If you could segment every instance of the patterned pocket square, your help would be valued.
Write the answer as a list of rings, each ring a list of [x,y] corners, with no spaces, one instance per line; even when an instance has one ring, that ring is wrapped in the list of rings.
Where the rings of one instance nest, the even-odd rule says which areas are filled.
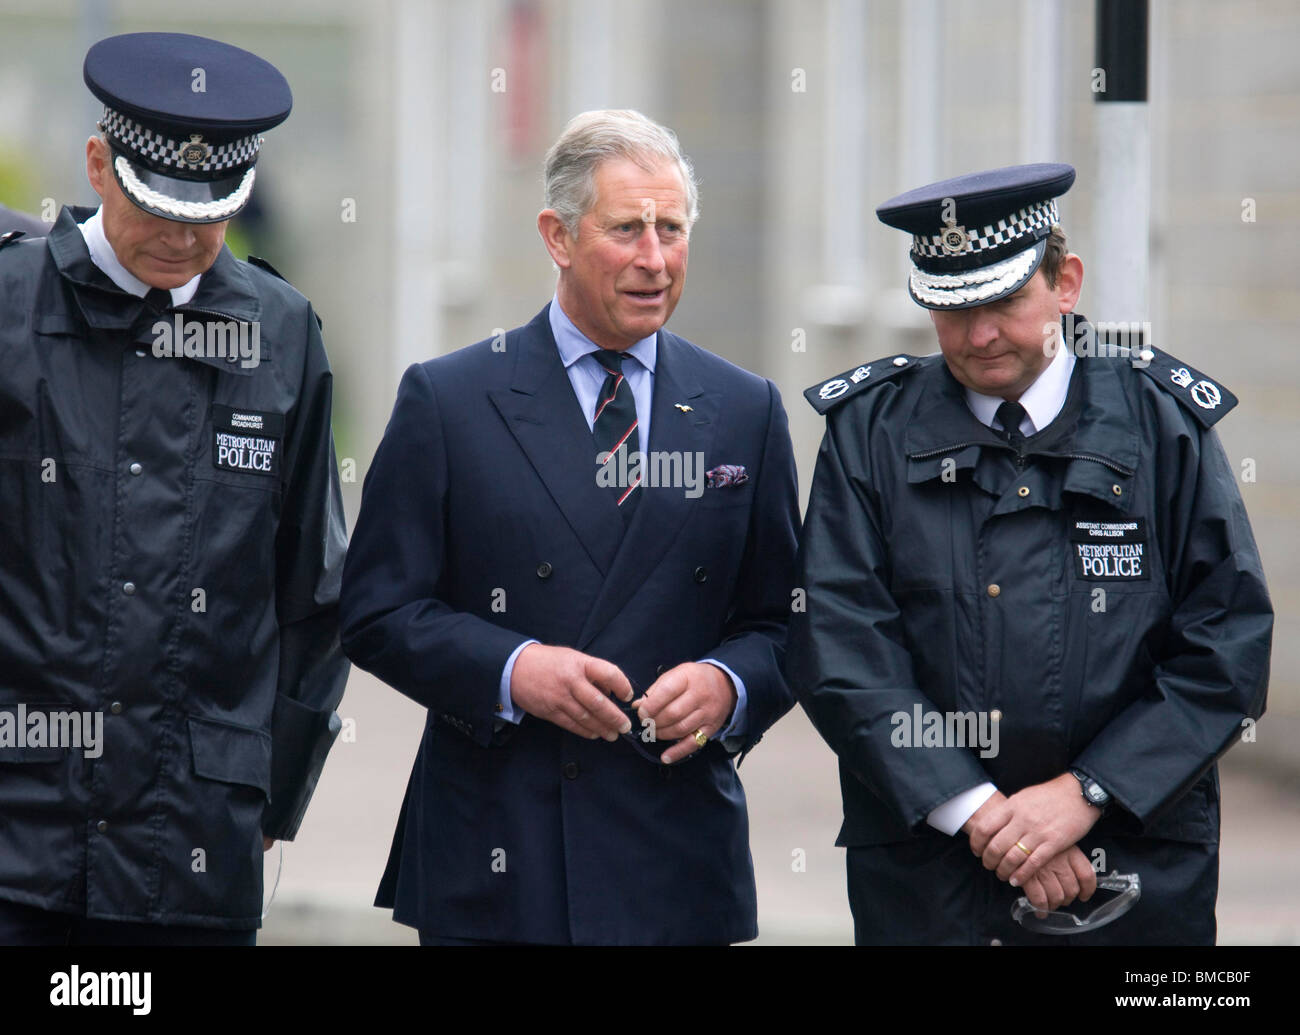
[[[706,472],[706,486],[710,488],[722,488],[742,485],[748,481],[748,476],[744,465],[721,465]]]

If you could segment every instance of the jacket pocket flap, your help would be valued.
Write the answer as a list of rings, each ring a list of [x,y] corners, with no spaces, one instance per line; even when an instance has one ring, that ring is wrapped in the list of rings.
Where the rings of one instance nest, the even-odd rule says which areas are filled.
[[[258,730],[190,715],[188,720],[195,775],[228,783],[244,784],[260,790],[270,799],[271,739],[269,734]]]
[[[84,332],[86,327],[69,314],[57,312],[48,312],[34,315],[34,327],[37,333],[52,336],[74,336]]]

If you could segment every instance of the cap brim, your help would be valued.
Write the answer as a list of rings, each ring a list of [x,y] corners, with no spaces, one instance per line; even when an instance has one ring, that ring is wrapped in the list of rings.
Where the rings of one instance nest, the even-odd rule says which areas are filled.
[[[929,273],[913,265],[908,286],[909,294],[920,306],[935,310],[959,310],[987,304],[1012,294],[1029,281],[1040,265],[1045,254],[1047,241],[1046,236],[1015,255],[988,266],[952,273]]]
[[[254,166],[218,180],[205,181],[175,178],[158,173],[132,160],[117,149],[112,149],[112,164],[114,176],[124,193],[136,206],[149,213],[169,220],[201,224],[220,222],[230,219],[248,203],[254,180]]]

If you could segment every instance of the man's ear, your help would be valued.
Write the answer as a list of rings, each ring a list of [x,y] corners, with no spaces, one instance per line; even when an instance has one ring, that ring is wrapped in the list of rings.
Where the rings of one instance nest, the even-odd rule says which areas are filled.
[[[1058,272],[1057,286],[1056,286],[1060,313],[1067,313],[1073,310],[1078,301],[1083,281],[1083,264],[1081,258],[1073,253],[1069,253],[1062,259]]]
[[[549,254],[556,266],[563,270],[569,268],[571,264],[570,250],[572,239],[560,218],[553,209],[546,209],[538,214],[538,229]]]
[[[109,165],[111,155],[107,143],[100,137],[91,135],[86,142],[86,167],[87,177],[92,187],[102,200],[104,197],[106,185],[104,181],[105,177],[112,175]]]

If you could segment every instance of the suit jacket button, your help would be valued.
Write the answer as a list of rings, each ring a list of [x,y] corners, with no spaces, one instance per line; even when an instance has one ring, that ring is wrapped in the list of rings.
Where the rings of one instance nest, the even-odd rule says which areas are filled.
[[[655,672],[656,677],[662,675],[665,670],[665,665],[661,664],[656,667]]]
[[[567,762],[563,764],[561,771],[564,777],[570,780],[574,780],[578,777],[579,769],[577,763],[573,762]]]
[[[694,569],[693,576],[695,582],[701,584],[707,581],[707,570],[701,566]]]
[[[550,577],[553,571],[553,566],[548,562],[543,562],[537,566],[536,572],[537,576],[542,579],[546,579]]]

